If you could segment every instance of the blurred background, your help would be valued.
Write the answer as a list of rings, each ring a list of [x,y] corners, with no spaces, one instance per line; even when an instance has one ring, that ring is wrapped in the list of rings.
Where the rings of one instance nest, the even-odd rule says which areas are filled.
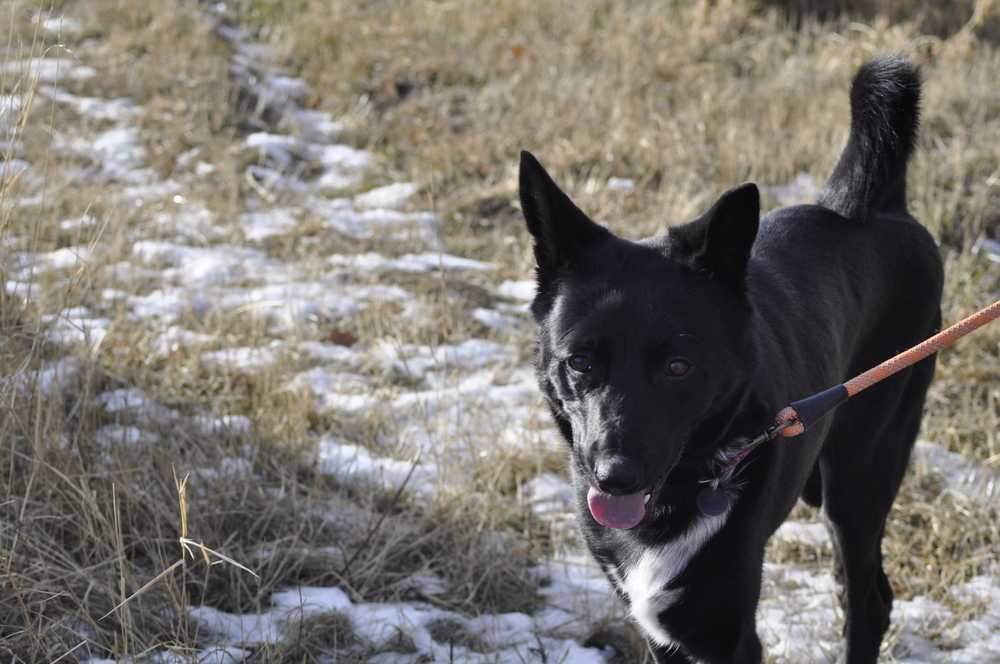
[[[583,0],[437,1],[181,0],[8,0],[0,5],[0,457],[0,653],[11,661],[316,662],[634,662],[645,658],[642,642],[582,548],[575,528],[563,448],[533,383],[532,256],[516,196],[518,150],[532,150],[582,209],[629,239],[696,217],[724,190],[747,180],[761,185],[766,209],[813,200],[847,139],[849,81],[860,64],[878,54],[901,52],[920,64],[925,81],[920,143],[909,172],[909,209],[938,238],[947,273],[943,318],[951,323],[995,300],[1000,289],[1000,8],[996,2],[741,0],[682,2]],[[914,461],[890,520],[883,551],[897,598],[884,661],[1000,661],[1000,536],[995,489],[1000,463],[1000,328],[994,324],[941,355]],[[800,505],[770,543],[758,624],[771,662],[835,661],[842,623],[821,514]]]

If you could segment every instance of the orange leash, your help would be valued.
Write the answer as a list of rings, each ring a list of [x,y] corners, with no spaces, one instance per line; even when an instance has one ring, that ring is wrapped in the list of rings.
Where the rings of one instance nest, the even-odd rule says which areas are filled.
[[[1000,317],[1000,299],[990,305],[945,329],[917,345],[910,348],[839,385],[790,404],[779,413],[776,421],[779,426],[779,433],[785,437],[793,437],[800,434],[819,419],[849,398],[900,371],[951,345],[964,336]]]
[[[733,496],[727,489],[739,473],[739,467],[755,448],[779,436],[796,437],[849,398],[896,373],[955,343],[960,338],[1000,317],[1000,299],[994,303],[914,346],[845,382],[790,404],[779,412],[774,423],[759,435],[718,462],[716,477],[701,481],[706,485],[697,496],[697,506],[704,516],[718,516],[730,508]]]

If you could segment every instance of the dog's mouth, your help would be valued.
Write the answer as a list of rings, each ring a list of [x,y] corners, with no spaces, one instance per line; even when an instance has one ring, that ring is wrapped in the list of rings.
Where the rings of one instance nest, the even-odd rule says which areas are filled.
[[[627,495],[613,495],[602,492],[590,485],[587,496],[588,506],[594,519],[604,527],[616,529],[629,529],[638,525],[646,515],[646,508],[651,496],[651,491],[647,490]]]
[[[659,474],[653,484],[638,492],[626,495],[613,495],[605,493],[590,484],[587,496],[588,507],[594,520],[605,527],[615,529],[630,529],[639,525],[650,511],[655,511],[663,493],[667,490],[667,485],[686,491],[691,487],[697,486],[703,473],[704,460],[700,459],[691,461],[680,459]]]

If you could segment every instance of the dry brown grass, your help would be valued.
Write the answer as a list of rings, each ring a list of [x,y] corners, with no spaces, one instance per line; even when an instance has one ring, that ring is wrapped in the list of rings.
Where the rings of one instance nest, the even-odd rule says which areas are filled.
[[[9,203],[27,192],[17,182],[0,188],[0,242],[5,253],[92,243],[98,253],[92,265],[47,280],[28,302],[0,293],[0,376],[14,376],[72,352],[45,342],[39,315],[82,304],[116,320],[99,354],[78,354],[79,372],[53,396],[0,382],[0,549],[5,591],[0,602],[0,652],[16,661],[48,661],[85,642],[75,654],[137,654],[163,646],[188,654],[207,638],[187,619],[185,608],[200,603],[231,610],[264,611],[272,591],[293,584],[337,584],[358,601],[411,598],[410,576],[430,571],[446,580],[447,593],[426,599],[460,611],[530,610],[538,600],[526,566],[562,542],[515,500],[519,484],[539,472],[561,468],[559,454],[489,449],[430,505],[337,483],[317,471],[307,434],[332,432],[373,448],[393,424],[375,415],[358,421],[331,417],[281,386],[309,361],[294,356],[253,376],[208,366],[190,349],[155,358],[150,331],[95,296],[101,288],[154,289],[157,283],[120,284],[101,269],[127,256],[129,234],[170,202],[123,210],[104,200],[100,187],[69,184],[60,169],[87,161],[48,151],[54,130],[90,134],[105,127],[99,122],[78,126],[68,110],[37,96],[18,133],[26,159],[46,166],[42,205],[16,208]],[[920,151],[911,170],[911,209],[939,237],[949,266],[944,319],[957,320],[1000,291],[998,270],[970,249],[978,236],[998,236],[1000,107],[994,79],[1000,57],[985,20],[964,30],[931,17],[851,23],[844,17],[793,16],[748,0],[691,3],[522,1],[475,7],[455,1],[407,3],[243,0],[244,16],[317,91],[310,103],[347,117],[351,141],[380,153],[389,175],[413,179],[445,221],[444,239],[449,251],[498,263],[500,277],[527,277],[531,255],[515,201],[516,151],[534,149],[585,209],[627,236],[643,235],[694,215],[719,191],[745,179],[780,185],[804,170],[821,180],[831,167],[847,132],[847,83],[857,64],[876,53],[903,49],[923,65],[927,89]],[[139,122],[153,168],[166,179],[180,154],[197,145],[220,170],[191,192],[221,216],[237,213],[247,193],[240,142],[242,110],[227,74],[228,53],[186,2],[53,2],[85,23],[80,38],[45,36],[31,18],[38,2],[1,9],[12,54],[79,54],[103,74],[69,87],[78,94],[131,97],[148,109]],[[983,570],[999,541],[996,510],[939,499],[924,478],[911,478],[899,498],[885,547],[899,596],[926,594],[946,602],[949,586]],[[942,355],[925,419],[924,436],[996,468],[1000,456],[1000,328],[993,326]],[[400,343],[446,343],[482,333],[462,312],[491,301],[483,280],[415,277],[406,285],[432,306],[434,321],[404,327],[393,321],[392,306],[374,307],[352,321],[318,326],[311,334],[388,337]],[[98,618],[179,558],[179,523],[174,471],[218,467],[222,458],[249,457],[252,472],[219,478],[193,476],[188,501],[190,536],[254,568],[260,582],[232,567],[208,569],[196,559],[104,620]],[[255,424],[248,433],[213,434],[194,427],[109,414],[92,404],[95,394],[131,385],[181,413],[243,414]],[[354,637],[334,613],[302,628],[282,646],[260,650],[261,661],[306,661],[343,652]],[[380,249],[387,245],[333,236],[309,220],[271,252],[287,260]],[[180,321],[188,329],[226,336],[228,345],[265,345],[271,336],[257,318],[235,314]],[[94,435],[101,426],[138,424],[162,437],[157,448],[101,447]],[[95,230],[67,232],[57,222],[88,211],[101,221]],[[392,394],[408,387],[365,366],[376,387]],[[25,92],[31,83],[17,74],[0,80],[0,93]],[[636,189],[618,193],[603,186],[609,176],[633,178]],[[775,555],[810,563],[816,552],[784,549]],[[531,353],[528,332],[514,340]]]

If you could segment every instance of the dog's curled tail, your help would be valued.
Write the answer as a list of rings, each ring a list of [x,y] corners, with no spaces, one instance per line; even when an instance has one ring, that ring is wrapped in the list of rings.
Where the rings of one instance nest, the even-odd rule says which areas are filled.
[[[918,126],[921,85],[918,69],[903,56],[894,55],[879,58],[867,63],[860,68],[853,81],[851,93],[851,130],[846,146],[819,199],[819,204],[835,211],[847,218],[861,221],[878,211],[906,211],[906,176],[907,162],[913,150]]]

